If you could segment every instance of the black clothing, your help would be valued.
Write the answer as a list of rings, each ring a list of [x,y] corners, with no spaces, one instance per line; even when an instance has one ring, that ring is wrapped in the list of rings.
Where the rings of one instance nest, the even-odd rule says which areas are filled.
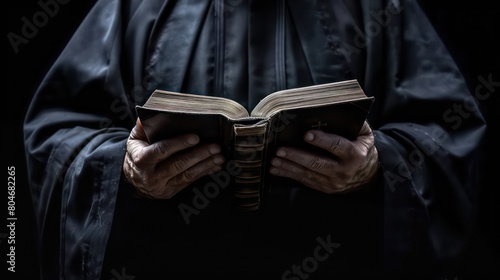
[[[97,2],[41,84],[29,109],[24,126],[30,181],[40,234],[42,279],[99,279],[107,253],[106,267],[102,274],[113,277],[112,270],[138,276],[154,272],[167,274],[224,272],[269,274],[292,278],[298,274],[283,274],[295,264],[314,267],[314,250],[322,240],[340,244],[324,262],[316,259],[317,267],[311,275],[324,273],[403,272],[429,274],[439,277],[451,275],[457,267],[470,230],[479,151],[485,127],[484,122],[454,62],[415,1],[162,1],[102,1]],[[381,165],[380,176],[369,193],[329,196],[284,180],[282,185],[273,188],[268,205],[262,212],[244,216],[228,206],[228,187],[186,225],[178,207],[181,202],[192,204],[193,188],[201,189],[206,181],[201,180],[170,200],[154,201],[135,198],[131,187],[122,179],[122,166],[127,138],[136,118],[134,106],[143,103],[154,89],[230,97],[250,109],[265,95],[280,89],[351,79],[358,79],[366,93],[376,99],[368,120],[373,129]]]

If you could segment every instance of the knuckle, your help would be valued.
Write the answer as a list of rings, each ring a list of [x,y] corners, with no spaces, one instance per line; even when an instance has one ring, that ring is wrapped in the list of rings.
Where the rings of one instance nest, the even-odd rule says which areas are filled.
[[[335,138],[331,140],[328,146],[329,151],[334,152],[340,151],[339,150],[342,144],[342,139],[340,138]]]
[[[326,161],[323,159],[319,157],[313,157],[310,161],[308,165],[310,169],[317,170],[324,168],[325,164],[326,166]]]
[[[131,158],[132,162],[128,164],[133,168],[135,164],[135,166],[141,166],[146,162],[145,157],[142,153],[137,153],[131,156]]]
[[[196,179],[198,174],[192,169],[188,169],[180,174],[181,176],[181,182],[188,183],[189,183],[195,180]]]
[[[158,144],[154,146],[154,152],[164,156],[166,156],[170,155],[170,151],[172,150],[172,145],[169,140],[164,142],[162,142],[156,143]]]
[[[172,180],[165,180],[164,178],[154,177],[140,177],[133,174],[131,179],[135,179],[134,186],[138,193],[143,196],[147,198],[154,199],[169,199],[173,197],[176,193],[175,189],[176,189],[174,184],[172,184]]]
[[[350,188],[352,182],[352,178],[348,178],[347,176],[342,176],[344,177],[339,180],[336,180],[335,184],[333,185],[334,187],[335,193],[343,193],[347,192]]]
[[[136,186],[136,190],[141,194],[147,197],[153,198],[157,198],[156,193],[154,189],[154,187],[152,191],[146,184],[141,183],[134,185]]]
[[[172,164],[173,168],[178,171],[182,171],[185,170],[188,165],[189,161],[189,158],[182,156],[173,161]]]

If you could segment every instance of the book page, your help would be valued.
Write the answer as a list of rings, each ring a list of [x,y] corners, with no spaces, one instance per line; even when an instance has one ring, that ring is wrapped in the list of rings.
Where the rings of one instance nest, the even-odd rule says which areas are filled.
[[[142,107],[146,109],[151,109],[155,110],[172,112],[196,114],[221,114],[230,119],[237,119],[250,117],[248,111],[240,104],[232,100],[226,98],[191,94],[180,93],[158,90],[156,90]]]
[[[280,91],[270,94],[260,101],[251,113],[251,116],[256,117],[269,117],[282,110],[303,108],[327,105],[341,102],[367,98],[356,80],[349,80],[340,82],[296,88]]]

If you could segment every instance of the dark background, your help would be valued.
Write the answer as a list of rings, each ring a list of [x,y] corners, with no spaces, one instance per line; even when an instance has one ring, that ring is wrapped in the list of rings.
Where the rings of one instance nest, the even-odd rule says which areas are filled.
[[[5,18],[4,49],[7,55],[7,63],[5,69],[3,93],[6,99],[2,121],[4,144],[7,166],[16,166],[16,215],[18,219],[16,226],[16,275],[30,276],[29,279],[38,280],[35,232],[35,223],[28,185],[24,155],[22,133],[22,121],[36,86],[50,66],[95,0],[83,1],[61,1],[67,4],[59,4],[59,11],[49,18],[44,26],[40,27],[28,43],[19,45],[19,50],[16,54],[7,37],[8,32],[12,32],[20,35],[24,16],[31,21],[35,13],[42,10],[36,1],[5,1],[7,14]],[[500,82],[500,24],[499,20],[500,10],[493,7],[494,1],[477,0],[469,2],[419,0],[422,6],[457,62],[467,81],[472,93],[480,83],[477,77],[482,76],[487,80],[490,74],[494,81]],[[496,88],[488,99],[478,102],[489,126],[485,146],[487,151],[482,169],[483,183],[479,188],[477,227],[463,270],[457,279],[473,279],[474,276],[495,274],[499,276],[500,269],[496,268],[500,262],[500,209],[498,181],[494,182],[499,151],[492,133],[498,127],[500,86]],[[5,261],[7,240],[5,236],[7,229],[2,226],[0,231],[2,270],[7,269]],[[7,205],[7,195],[5,191],[2,205]]]

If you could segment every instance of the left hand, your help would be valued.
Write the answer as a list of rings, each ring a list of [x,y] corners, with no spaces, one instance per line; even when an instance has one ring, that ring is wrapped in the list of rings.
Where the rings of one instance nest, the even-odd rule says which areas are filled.
[[[305,133],[304,140],[310,144],[316,146],[325,150],[325,154],[314,154],[310,152],[290,147],[281,147],[276,150],[276,157],[271,160],[272,165],[270,172],[275,175],[290,178],[300,182],[306,186],[319,191],[330,194],[347,192],[369,183],[375,178],[378,168],[378,152],[374,144],[374,137],[371,129],[367,122],[365,122],[356,140],[352,141],[337,135],[326,133],[320,130],[310,130]]]

